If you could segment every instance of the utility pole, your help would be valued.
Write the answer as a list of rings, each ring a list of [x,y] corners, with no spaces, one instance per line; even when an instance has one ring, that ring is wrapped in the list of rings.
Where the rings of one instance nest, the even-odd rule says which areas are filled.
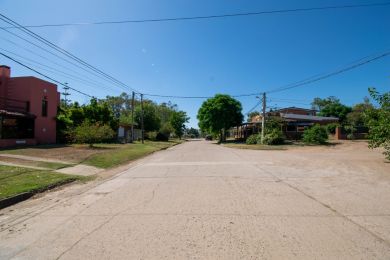
[[[144,144],[144,115],[143,100],[143,94],[141,94],[141,130],[142,144]]]
[[[131,109],[131,142],[135,141],[134,140],[134,111],[135,97],[135,93],[133,90],[132,94]]]
[[[69,91],[70,87],[68,87],[68,83],[63,83],[67,86],[63,87],[64,91],[62,94],[65,96],[64,99],[65,103],[65,107],[68,107],[68,101],[67,96],[71,94],[70,93],[68,93],[68,89]]]
[[[262,96],[262,122],[261,139],[261,143],[264,144],[265,127],[265,123],[266,109],[266,93],[264,92]]]

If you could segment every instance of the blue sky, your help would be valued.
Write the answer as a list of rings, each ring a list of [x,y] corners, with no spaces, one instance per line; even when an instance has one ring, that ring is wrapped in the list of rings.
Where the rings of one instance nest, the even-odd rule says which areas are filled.
[[[208,20],[70,27],[32,28],[37,33],[141,92],[168,95],[212,96],[217,93],[238,94],[267,91],[321,73],[332,71],[365,56],[390,49],[390,6],[278,14]],[[205,15],[347,4],[372,3],[376,1],[327,0],[317,1],[310,0],[292,1],[283,0],[251,1],[182,1],[176,1],[77,0],[58,1],[46,0],[0,0],[0,9],[2,13],[24,25],[37,24],[156,18]],[[313,97],[326,97],[332,95],[339,97],[343,103],[350,105],[361,101],[367,94],[367,87],[374,86],[381,92],[390,90],[390,56],[346,73],[302,87],[270,95],[270,106],[293,106],[308,107]],[[73,75],[75,70],[82,78],[86,76],[102,84],[98,86],[85,85],[57,74],[36,68],[73,87],[98,97],[120,94],[123,90],[119,87],[92,76],[0,30],[0,47],[25,57],[57,68]],[[203,100],[170,99],[191,117],[190,126],[197,126],[196,113]],[[35,75],[1,56],[0,63],[11,65],[13,75]],[[5,41],[11,40],[62,65],[71,68],[73,72],[42,59],[28,51]],[[258,102],[255,97],[240,98],[244,114]],[[72,92],[71,99],[86,103],[87,98]],[[152,98],[158,103],[169,99]],[[277,99],[289,99],[288,103]],[[16,29],[12,31],[21,35]]]

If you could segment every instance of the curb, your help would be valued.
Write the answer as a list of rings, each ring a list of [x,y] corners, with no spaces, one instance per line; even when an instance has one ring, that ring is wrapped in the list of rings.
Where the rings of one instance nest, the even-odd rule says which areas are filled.
[[[0,210],[18,203],[28,199],[37,194],[40,193],[53,189],[66,184],[76,181],[76,179],[69,179],[50,185],[49,185],[43,188],[34,190],[27,192],[21,193],[14,196],[3,199],[0,200]]]

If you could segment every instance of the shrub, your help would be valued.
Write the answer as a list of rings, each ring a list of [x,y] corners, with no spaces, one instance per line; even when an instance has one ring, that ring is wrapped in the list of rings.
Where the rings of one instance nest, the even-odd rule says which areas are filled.
[[[265,134],[264,139],[264,144],[271,145],[276,145],[283,144],[285,140],[285,136],[283,135],[282,131],[276,128],[269,132],[270,133]]]
[[[251,145],[257,144],[259,139],[259,136],[255,134],[251,135],[246,139],[246,144]]]
[[[337,123],[332,123],[328,124],[325,126],[328,133],[329,134],[335,134],[336,130],[336,128],[340,125]]]
[[[346,130],[347,135],[347,139],[351,140],[355,139],[355,135],[356,129],[353,125],[345,125],[344,128],[345,132]]]
[[[155,139],[157,141],[167,141],[169,140],[169,136],[161,132],[158,132]]]
[[[151,132],[146,132],[144,136],[145,139],[148,140],[156,140],[156,137],[158,133],[157,131],[149,131]]]
[[[303,141],[304,143],[313,144],[325,144],[328,139],[328,134],[325,128],[319,125],[315,125],[310,128],[306,129],[303,134]]]
[[[74,140],[78,143],[87,143],[91,148],[93,145],[93,143],[97,143],[111,140],[114,137],[115,133],[111,128],[110,126],[106,125],[101,125],[97,123],[93,124],[87,121],[84,121],[81,125],[76,127],[73,132],[73,136]]]
[[[265,134],[268,134],[274,131],[275,130],[280,130],[282,125],[283,125],[282,119],[279,117],[275,117],[271,116],[266,118],[265,126]]]

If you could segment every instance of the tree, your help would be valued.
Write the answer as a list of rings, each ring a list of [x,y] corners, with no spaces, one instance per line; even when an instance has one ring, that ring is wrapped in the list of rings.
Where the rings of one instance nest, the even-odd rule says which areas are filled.
[[[75,128],[81,125],[86,121],[92,124],[106,125],[110,126],[112,130],[116,130],[118,126],[118,120],[114,117],[110,107],[106,102],[95,100],[97,99],[91,99],[90,104],[80,106],[77,102],[66,106],[61,106],[58,108],[57,121],[57,127],[58,141],[65,142],[72,141],[71,138],[70,133],[72,133]]]
[[[252,122],[253,117],[261,115],[260,114],[260,112],[256,111],[254,111],[247,114],[247,122]]]
[[[144,127],[145,131],[149,132],[150,131],[157,131],[159,130],[161,125],[161,121],[157,114],[156,106],[151,102],[145,102],[144,105],[143,117],[144,121]],[[141,118],[142,111],[140,106],[138,106],[135,110],[135,122],[139,125],[137,126],[141,126]]]
[[[370,95],[379,105],[379,109],[370,109],[365,112],[366,124],[369,129],[369,148],[383,147],[385,150],[384,154],[389,161],[390,159],[390,92],[379,94],[375,88],[369,88]]]
[[[182,111],[174,111],[171,116],[170,119],[170,124],[172,127],[175,133],[175,135],[179,137],[180,140],[182,136],[183,136],[185,128],[185,123],[188,123],[189,119],[189,117],[187,117],[186,112]]]
[[[242,107],[240,102],[228,95],[218,94],[211,98],[204,101],[198,112],[197,117],[199,121],[199,126],[203,131],[215,134],[215,135],[219,134],[219,141],[221,142],[225,140],[225,130],[237,125],[241,124],[243,120]]]
[[[360,103],[353,106],[351,112],[347,114],[346,118],[347,118],[348,125],[349,124],[354,127],[361,126],[365,126],[365,116],[364,116],[366,112],[374,109],[374,107],[370,102],[370,101],[366,96],[363,103]]]
[[[200,137],[200,133],[199,130],[192,127],[191,128],[187,130],[187,135],[191,138],[198,138]]]
[[[332,96],[325,99],[317,98],[314,99],[312,103],[312,107],[315,109],[319,110],[319,115],[322,116],[331,117],[335,117],[339,118],[340,122],[343,123],[346,121],[346,115],[352,111],[351,107],[346,106],[340,103],[340,100],[333,96]]]
[[[123,92],[118,96],[107,96],[106,99],[100,101],[105,102],[106,102],[109,107],[110,107],[113,114],[118,120],[122,114],[129,115],[131,112],[131,98],[128,94]]]
[[[98,142],[102,142],[106,140],[109,140],[113,138],[115,134],[111,127],[107,125],[102,125],[98,123],[92,123],[88,121],[84,121],[83,123],[75,128],[73,132],[73,136],[76,142],[81,143],[85,143],[89,144],[90,147],[93,147],[93,144]]]
[[[331,104],[340,103],[340,101],[337,97],[333,96],[330,96],[330,97],[323,99],[322,99],[318,97],[314,98],[313,102],[311,103],[312,107],[312,109],[319,111],[320,111],[327,106]]]

